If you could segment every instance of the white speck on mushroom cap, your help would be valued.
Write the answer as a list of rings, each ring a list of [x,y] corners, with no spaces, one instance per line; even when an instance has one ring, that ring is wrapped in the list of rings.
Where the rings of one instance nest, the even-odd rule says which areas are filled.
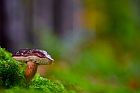
[[[41,50],[44,55],[51,60],[54,61],[54,59],[52,59],[52,58],[46,51],[42,50]]]

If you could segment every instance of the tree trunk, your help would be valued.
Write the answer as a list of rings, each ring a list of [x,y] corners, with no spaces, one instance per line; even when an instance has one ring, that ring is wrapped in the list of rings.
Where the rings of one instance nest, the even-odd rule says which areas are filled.
[[[8,36],[7,38],[5,28],[6,26],[6,16],[4,3],[6,3],[4,1],[6,0],[0,0],[0,46],[6,48],[8,48]]]
[[[6,35],[9,37],[10,41],[11,42],[7,42],[9,45],[10,50],[13,50],[26,47],[27,45],[27,41],[26,37],[27,39],[26,33],[25,20],[26,16],[25,18],[25,13],[22,0],[5,0],[6,11],[7,17],[8,21],[7,19],[6,31]]]

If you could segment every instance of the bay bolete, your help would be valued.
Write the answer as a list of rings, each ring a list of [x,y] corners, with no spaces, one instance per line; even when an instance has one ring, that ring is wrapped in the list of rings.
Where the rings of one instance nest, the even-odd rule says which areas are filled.
[[[28,81],[32,79],[34,76],[37,70],[38,65],[47,65],[52,64],[53,60],[54,61],[51,57],[46,51],[38,49],[20,49],[20,50],[14,53],[13,54],[13,58],[18,61],[27,63],[27,66],[25,70],[25,77]]]

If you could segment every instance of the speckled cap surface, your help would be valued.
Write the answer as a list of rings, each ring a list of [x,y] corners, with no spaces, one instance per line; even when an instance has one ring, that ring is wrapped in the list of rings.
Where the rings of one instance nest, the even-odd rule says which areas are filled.
[[[28,59],[34,59],[31,57],[36,57],[35,61],[36,59],[36,61],[40,60],[39,62],[41,62],[41,59],[43,60],[44,59],[48,59],[48,61],[54,61],[54,59],[52,59],[52,58],[46,51],[38,49],[29,49],[25,48],[27,49],[21,49],[15,52],[14,52],[12,56],[16,59],[16,58],[20,58],[20,57]],[[27,61],[28,61],[28,60],[27,59]],[[42,60],[42,62],[43,62],[43,61]]]

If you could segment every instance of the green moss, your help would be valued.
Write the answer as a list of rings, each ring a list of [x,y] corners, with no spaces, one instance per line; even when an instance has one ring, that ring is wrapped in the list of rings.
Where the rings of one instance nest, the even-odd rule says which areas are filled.
[[[32,81],[29,86],[29,88],[40,89],[47,93],[63,93],[64,91],[64,86],[58,81],[54,81],[56,82],[47,79],[47,78],[40,77],[38,74]]]
[[[21,80],[22,76],[20,72],[19,63],[12,59],[11,54],[3,49],[1,47],[0,49],[0,86],[1,86],[5,88],[9,88],[13,86],[18,85],[19,81]]]
[[[42,77],[38,75],[36,75],[34,79],[29,83],[27,83],[24,77],[24,70],[26,66],[26,64],[19,62],[15,61],[12,57],[11,53],[10,53],[5,50],[1,48],[0,49],[0,88],[4,88],[4,92],[2,93],[6,92],[4,93],[13,93],[18,92],[25,93],[26,90],[26,93],[32,93],[34,91],[35,91],[34,93],[38,93],[37,91],[44,93],[63,93],[65,89],[64,88],[63,84],[59,83],[61,82],[56,81],[52,81]],[[8,88],[10,89],[7,89]]]

